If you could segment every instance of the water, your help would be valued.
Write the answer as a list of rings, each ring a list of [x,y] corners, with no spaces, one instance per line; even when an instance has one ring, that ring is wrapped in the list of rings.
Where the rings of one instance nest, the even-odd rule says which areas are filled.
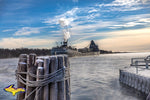
[[[144,57],[148,55],[150,55],[150,53],[126,53],[124,54],[112,54],[96,56],[80,57],[78,57],[70,58],[71,68],[71,100],[145,100],[145,96],[138,92],[133,89],[130,88],[119,83],[118,79],[119,77],[119,68],[122,68],[126,66],[129,66],[130,62],[130,59],[136,57]],[[16,84],[15,73],[17,66],[18,59],[17,58],[13,58],[11,59],[0,59],[0,100],[15,100],[16,97],[12,96],[11,94],[4,91],[3,88],[11,84]]]

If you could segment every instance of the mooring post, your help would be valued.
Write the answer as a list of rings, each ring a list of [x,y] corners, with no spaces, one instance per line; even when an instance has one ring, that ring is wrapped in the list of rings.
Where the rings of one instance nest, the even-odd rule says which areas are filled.
[[[65,73],[67,74],[65,75],[69,78],[68,79],[67,78],[65,82],[66,92],[66,100],[70,100],[70,94],[71,96],[70,91],[71,93],[70,86],[70,68],[68,56],[64,56],[64,63],[66,64],[64,64],[66,68],[67,69]]]
[[[17,67],[17,72],[27,72],[27,54],[22,54],[19,56],[18,69]],[[17,100],[23,100],[25,97],[25,93],[19,93],[17,96]],[[25,89],[26,87],[26,85],[25,85],[19,81],[19,80],[18,78],[17,87],[20,88],[18,87],[23,88]],[[21,75],[22,77],[26,79],[26,75],[22,74]]]
[[[66,80],[62,79],[63,80],[57,83],[58,85],[58,100],[66,100],[66,96],[64,95],[66,94],[65,91],[66,93],[65,88],[65,81]],[[64,68],[63,61],[64,61],[63,56],[59,55],[61,56],[57,56],[58,60],[58,69]]]
[[[44,57],[38,58],[36,61],[36,54],[30,54],[27,58],[27,55],[23,54],[21,55],[20,56],[18,66],[17,76],[20,76],[20,75],[25,79],[21,79],[21,81],[18,80],[20,80],[19,77],[16,79],[18,79],[17,82],[18,87],[26,88],[26,92],[24,94],[22,93],[18,94],[17,99],[18,100],[70,100],[70,70],[68,56],[61,55],[57,56]],[[18,73],[20,72],[28,72],[26,73]],[[22,84],[23,80],[26,84]],[[27,75],[24,75],[25,74]]]
[[[50,83],[50,100],[59,100],[57,99],[58,91],[57,82],[55,81],[52,83]],[[56,56],[51,56],[50,59],[50,69],[51,73],[57,71],[58,67],[58,60]]]
[[[50,59],[48,58],[44,58],[44,75],[45,75],[49,74],[49,69]],[[47,86],[44,86],[44,98],[43,96],[44,99],[42,100],[49,100],[49,85],[45,85]]]
[[[41,76],[39,75],[44,75],[43,61],[44,60],[38,60],[37,64],[38,62],[37,75],[37,79],[36,80],[38,81],[44,79],[39,77]],[[36,91],[36,97],[35,95],[36,100],[42,100],[43,98],[43,87],[38,87]]]
[[[36,76],[37,67],[35,66],[36,54],[29,54],[29,59],[27,68],[27,72],[33,74],[35,74]],[[26,86],[26,96],[28,96],[35,88],[34,87]],[[33,77],[27,74],[27,83],[28,85],[28,81],[36,81],[36,78]],[[29,100],[34,100],[35,96],[35,93],[33,93],[26,99]]]

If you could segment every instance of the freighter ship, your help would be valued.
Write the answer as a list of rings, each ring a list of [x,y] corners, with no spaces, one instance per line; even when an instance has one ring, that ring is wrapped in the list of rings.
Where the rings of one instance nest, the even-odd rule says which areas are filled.
[[[60,46],[53,47],[51,50],[51,55],[68,54],[66,55],[73,56],[79,56],[94,55],[99,55],[100,53],[100,49],[99,51],[98,44],[97,46],[93,40],[92,39],[90,45],[87,47],[79,49],[73,48],[72,46],[68,46],[68,39],[70,38],[70,34],[68,26],[68,22],[64,19],[60,19],[59,22],[63,29],[63,31],[62,31],[64,36],[63,41]]]

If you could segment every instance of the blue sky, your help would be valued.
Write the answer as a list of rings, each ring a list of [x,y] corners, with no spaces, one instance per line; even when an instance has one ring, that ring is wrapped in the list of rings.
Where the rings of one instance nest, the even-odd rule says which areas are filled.
[[[17,48],[21,47],[36,48],[50,48],[54,46],[58,42],[62,41],[63,36],[61,31],[62,29],[57,21],[61,18],[64,18],[70,22],[69,26],[71,33],[71,37],[69,40],[69,44],[74,46],[78,48],[85,47],[89,45],[89,41],[93,39],[99,45],[101,49],[117,51],[150,51],[150,0],[0,0],[0,28],[0,48]]]

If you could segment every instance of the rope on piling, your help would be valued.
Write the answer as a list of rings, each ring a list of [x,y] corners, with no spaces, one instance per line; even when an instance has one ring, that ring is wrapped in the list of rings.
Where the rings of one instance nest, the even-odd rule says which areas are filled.
[[[69,70],[69,67],[65,67],[64,65],[64,68],[62,68],[56,71],[49,74],[44,75],[40,75],[38,76],[34,74],[27,72],[17,72],[16,70],[16,77],[18,81],[27,86],[32,87],[36,87],[29,95],[25,96],[24,100],[27,100],[29,96],[30,97],[34,92],[39,91],[40,91],[41,88],[49,84],[50,83],[56,82],[60,82],[68,79],[69,77],[70,79],[70,75],[66,75],[65,72],[65,71]],[[24,75],[28,75],[34,78],[40,77],[41,78],[43,79],[36,81],[38,80],[34,81],[30,81],[26,79],[23,77],[22,78],[23,73]],[[70,90],[69,93],[67,94],[70,94]],[[36,98],[34,99],[36,100]]]

